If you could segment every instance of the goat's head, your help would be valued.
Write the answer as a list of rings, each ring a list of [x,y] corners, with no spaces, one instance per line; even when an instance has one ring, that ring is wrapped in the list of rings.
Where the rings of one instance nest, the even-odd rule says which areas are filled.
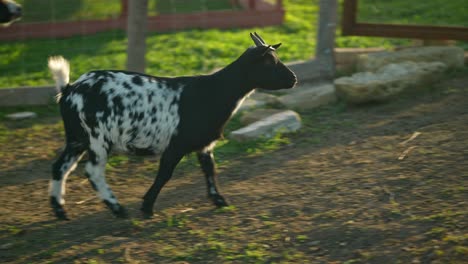
[[[18,4],[12,0],[0,0],[0,24],[8,25],[9,24],[22,17],[22,10],[21,5]]]
[[[281,46],[281,43],[273,45],[269,45],[256,33],[249,33],[256,46],[248,49],[243,56],[246,61],[246,68],[249,81],[257,88],[272,90],[285,89],[294,87],[297,81],[296,75],[285,65],[280,61],[275,51]]]

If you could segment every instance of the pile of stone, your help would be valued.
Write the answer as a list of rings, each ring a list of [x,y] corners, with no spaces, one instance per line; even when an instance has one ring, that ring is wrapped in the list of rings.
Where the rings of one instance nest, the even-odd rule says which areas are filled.
[[[304,84],[290,90],[284,90],[277,94],[265,93],[261,91],[257,91],[246,100],[240,108],[238,114],[241,115],[240,119],[244,127],[232,132],[229,136],[232,139],[238,141],[246,141],[261,138],[268,138],[274,136],[277,132],[286,133],[290,133],[299,130],[301,126],[301,119],[298,113],[289,109],[307,110],[336,101],[335,90],[333,84],[321,84]]]
[[[348,102],[357,104],[378,101],[386,101],[406,90],[413,89],[428,85],[441,78],[444,73],[449,69],[454,69],[463,67],[464,63],[464,52],[462,48],[446,46],[442,47],[421,47],[409,48],[398,51],[390,52],[379,52],[360,55],[357,62],[357,68],[359,72],[349,77],[338,78],[334,82],[338,96]]]
[[[263,93],[258,91],[245,101],[240,110],[241,122],[245,127],[232,132],[230,136],[233,140],[243,141],[263,137],[269,137],[280,131],[284,133],[297,131],[301,126],[301,120],[299,114],[288,109],[308,110],[316,107],[334,102],[338,97],[351,104],[360,104],[370,102],[387,101],[404,91],[430,85],[440,79],[447,70],[463,67],[464,63],[464,52],[462,48],[445,46],[443,47],[419,47],[403,49],[398,51],[380,51],[357,55],[356,67],[359,72],[347,77],[337,78],[334,83],[316,84],[305,84],[290,90],[284,90],[281,95]]]

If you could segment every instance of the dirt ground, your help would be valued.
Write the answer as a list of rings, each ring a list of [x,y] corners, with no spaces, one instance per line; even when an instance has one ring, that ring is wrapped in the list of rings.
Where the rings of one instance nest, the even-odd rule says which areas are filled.
[[[0,262],[8,263],[466,263],[468,256],[468,75],[465,71],[428,89],[407,94],[390,103],[356,107],[332,106],[317,110],[312,119],[304,112],[304,130],[290,138],[291,143],[278,150],[253,157],[238,157],[223,163],[219,168],[220,187],[232,205],[224,210],[215,209],[207,200],[204,179],[198,167],[190,164],[176,170],[174,177],[163,190],[157,202],[155,219],[144,220],[138,210],[142,196],[150,185],[156,172],[155,158],[115,161],[107,170],[107,179],[121,203],[127,207],[131,217],[124,220],[114,218],[97,198],[83,176],[82,167],[74,172],[68,182],[66,200],[70,221],[55,221],[49,208],[47,191],[51,164],[64,139],[58,115],[47,115],[34,124],[19,126],[4,120],[3,125],[15,132],[13,137],[6,135],[0,153]],[[327,127],[326,134],[319,131]]]

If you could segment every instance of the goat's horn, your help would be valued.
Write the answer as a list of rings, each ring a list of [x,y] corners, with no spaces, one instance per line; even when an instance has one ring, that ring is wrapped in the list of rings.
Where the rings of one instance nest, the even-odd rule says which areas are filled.
[[[256,46],[264,46],[264,45],[260,39],[255,35],[251,33],[250,34],[250,35]]]
[[[255,31],[254,33],[255,35],[260,41],[263,45],[266,45],[266,43]]]

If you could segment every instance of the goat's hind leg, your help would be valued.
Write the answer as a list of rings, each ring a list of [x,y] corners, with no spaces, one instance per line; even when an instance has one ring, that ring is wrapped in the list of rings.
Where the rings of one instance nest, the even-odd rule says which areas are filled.
[[[52,167],[52,179],[50,182],[50,203],[53,210],[57,218],[63,220],[69,220],[63,207],[65,201],[63,197],[65,193],[65,187],[67,178],[72,171],[76,168],[77,163],[81,158],[85,151],[79,144],[75,144],[68,142],[65,149],[58,159],[55,161]]]
[[[214,156],[212,151],[203,151],[197,153],[197,156],[203,172],[204,172],[206,180],[208,192],[208,196],[217,207],[221,207],[228,206],[228,204],[224,198],[219,192],[217,184],[217,177],[216,173]]]
[[[117,199],[112,192],[105,179],[105,168],[107,161],[107,156],[108,154],[106,149],[94,145],[92,149],[88,149],[89,159],[85,166],[86,175],[93,189],[97,192],[99,196],[106,205],[112,212],[116,217],[123,218],[127,218],[127,213],[124,207],[119,204]]]

